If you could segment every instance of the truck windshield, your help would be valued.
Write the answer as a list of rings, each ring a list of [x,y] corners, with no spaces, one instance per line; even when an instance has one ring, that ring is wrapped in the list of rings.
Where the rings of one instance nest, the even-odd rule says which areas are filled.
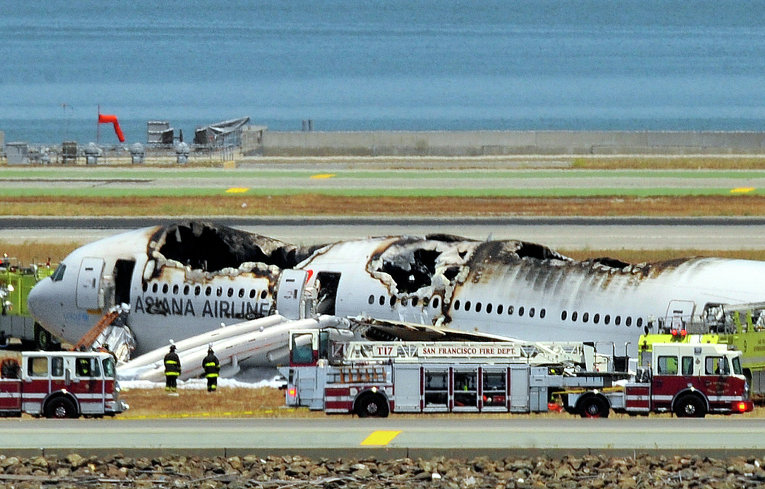
[[[739,375],[743,375],[743,371],[741,365],[739,356],[732,357],[733,373]]]
[[[102,360],[103,367],[104,377],[109,378],[115,378],[115,371],[113,358],[109,357]]]

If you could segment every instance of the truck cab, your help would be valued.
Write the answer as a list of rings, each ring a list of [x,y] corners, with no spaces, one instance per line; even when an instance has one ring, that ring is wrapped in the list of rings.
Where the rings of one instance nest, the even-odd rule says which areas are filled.
[[[0,353],[0,416],[19,416],[23,413],[52,418],[76,418],[81,416],[100,417],[106,415],[112,416],[125,410],[126,406],[119,398],[119,387],[115,378],[115,361],[111,354],[102,352],[59,352],[29,351],[19,352],[8,351]]]
[[[727,345],[713,344],[656,343],[650,352],[650,360],[644,356],[641,362],[644,366],[637,370],[636,381],[627,385],[626,392],[627,411],[638,412],[643,411],[672,412],[679,417],[703,417],[708,413],[726,414],[747,412],[753,409],[748,383],[741,366],[741,352],[729,349]]]

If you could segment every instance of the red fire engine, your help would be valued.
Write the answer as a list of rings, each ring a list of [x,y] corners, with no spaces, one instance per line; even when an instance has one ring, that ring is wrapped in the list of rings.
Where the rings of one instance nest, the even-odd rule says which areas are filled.
[[[19,416],[23,413],[52,418],[76,418],[80,416],[96,417],[111,416],[124,411],[128,407],[118,398],[119,389],[115,376],[115,361],[109,353],[97,352],[88,352],[0,351],[0,416]]]
[[[286,403],[291,406],[304,406],[329,413],[355,413],[361,417],[372,416],[385,417],[391,412],[542,412],[550,410],[550,400],[559,399],[566,411],[586,417],[607,417],[611,410],[636,414],[652,412],[671,412],[680,417],[702,417],[709,413],[727,414],[751,411],[754,407],[749,398],[749,387],[741,369],[741,352],[728,349],[727,345],[656,344],[648,365],[638,368],[636,361],[629,362],[632,373],[615,370],[613,359],[595,352],[593,346],[583,343],[510,343],[332,342],[326,330],[291,331],[290,344],[290,366],[279,369],[287,380]]]

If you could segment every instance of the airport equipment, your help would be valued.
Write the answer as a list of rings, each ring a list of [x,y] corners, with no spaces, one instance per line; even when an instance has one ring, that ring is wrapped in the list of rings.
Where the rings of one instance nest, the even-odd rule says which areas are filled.
[[[114,358],[109,353],[91,352],[32,352],[0,351],[0,416],[19,416],[23,413],[51,418],[76,418],[81,416],[94,417],[113,416],[126,410],[128,406],[119,399],[119,387],[115,378]]]
[[[729,413],[752,411],[748,385],[741,371],[741,353],[720,345],[655,345],[651,365],[631,373],[614,370],[612,361],[603,362],[592,346],[582,343],[572,349],[570,343],[560,348],[554,343],[486,342],[440,343],[406,342],[338,342],[331,340],[329,330],[291,331],[290,338],[290,366],[279,369],[287,380],[286,403],[290,406],[303,406],[328,413],[354,413],[362,417],[372,416],[385,417],[390,413],[485,412],[543,412],[558,406],[584,417],[607,417],[611,410],[640,414],[652,412],[672,412],[681,417],[702,417],[708,413]]]
[[[33,349],[46,347],[49,341],[42,344],[35,342],[38,338],[43,337],[50,340],[50,335],[43,329],[36,325],[28,310],[27,303],[27,297],[32,288],[42,279],[51,275],[55,268],[48,263],[32,264],[24,265],[17,258],[4,256],[0,258],[0,304],[2,308],[0,315],[0,329],[8,339],[9,343],[17,341],[20,347]]]

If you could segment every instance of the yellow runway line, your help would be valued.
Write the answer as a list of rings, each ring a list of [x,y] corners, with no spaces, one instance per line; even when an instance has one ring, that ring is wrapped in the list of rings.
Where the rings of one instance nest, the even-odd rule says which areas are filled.
[[[361,444],[363,446],[383,446],[387,445],[397,436],[402,432],[400,431],[375,431],[366,438]]]
[[[749,193],[754,191],[756,189],[752,187],[739,187],[737,188],[733,188],[730,192],[730,193],[735,194]]]
[[[316,174],[310,176],[310,179],[327,179],[336,176],[335,174]]]
[[[226,190],[226,193],[244,193],[248,191],[249,189],[250,188],[245,188],[233,187]]]

